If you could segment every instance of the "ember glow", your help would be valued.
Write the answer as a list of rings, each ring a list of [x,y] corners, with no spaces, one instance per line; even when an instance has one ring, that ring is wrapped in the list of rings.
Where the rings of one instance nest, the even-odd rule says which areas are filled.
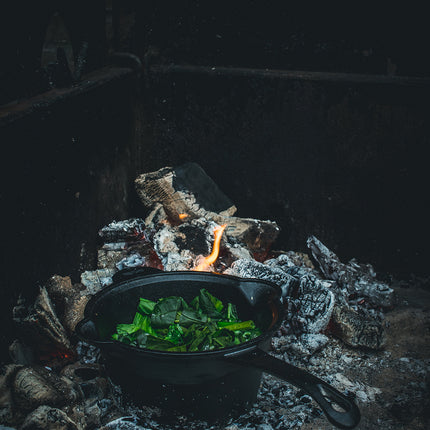
[[[217,226],[214,230],[214,241],[212,251],[210,255],[204,258],[202,262],[196,266],[193,270],[198,271],[207,271],[210,265],[212,265],[217,259],[219,254],[220,244],[221,239],[223,232],[227,225],[225,224],[221,226]]]
[[[179,219],[183,220],[187,218],[188,216],[189,215],[185,213],[181,213],[177,216],[179,216]]]

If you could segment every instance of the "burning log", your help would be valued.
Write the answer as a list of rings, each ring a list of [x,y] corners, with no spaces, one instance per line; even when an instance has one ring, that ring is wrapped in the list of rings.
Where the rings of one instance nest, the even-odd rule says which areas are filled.
[[[216,184],[204,171],[200,166],[195,163],[188,163],[178,167],[174,168],[169,167],[165,167],[157,171],[143,174],[136,178],[135,183],[136,190],[143,204],[148,208],[153,208],[156,203],[161,204],[167,216],[172,222],[180,223],[181,219],[180,215],[185,214],[191,218],[197,218],[204,217],[208,212],[228,216],[232,216],[237,210],[231,201],[219,188]]]
[[[233,243],[243,244],[252,252],[267,253],[279,233],[279,227],[273,221],[263,221],[245,218],[233,217],[237,209],[228,198],[219,189],[210,177],[205,173],[201,167],[194,163],[189,163],[176,168],[166,167],[157,171],[140,175],[135,181],[136,190],[143,204],[152,211],[145,221],[147,227],[154,228],[166,222],[172,225],[177,225],[193,219],[202,218],[220,225],[227,224],[226,235]]]
[[[394,302],[394,291],[386,284],[377,280],[373,267],[369,264],[365,265],[357,264],[355,260],[351,260],[349,264],[345,264],[340,261],[336,254],[331,251],[314,236],[308,238],[307,244],[319,265],[322,272],[327,279],[331,279],[337,282],[344,297],[347,302],[350,297],[366,297],[373,306],[388,308],[392,307]]]

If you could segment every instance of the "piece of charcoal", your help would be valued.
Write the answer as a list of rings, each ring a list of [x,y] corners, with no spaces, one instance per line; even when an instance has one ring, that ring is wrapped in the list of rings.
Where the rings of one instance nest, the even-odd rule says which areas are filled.
[[[305,271],[310,272],[315,270],[314,266],[308,255],[300,252],[290,251],[279,251],[276,253],[280,254],[272,258],[264,261],[265,264],[276,267],[283,268],[297,267]]]
[[[297,294],[294,300],[296,306],[297,314],[292,318],[302,318],[303,330],[306,333],[319,333],[327,327],[333,312],[335,305],[335,296],[331,290],[327,288],[325,283],[311,275],[301,276],[299,282],[299,286]]]
[[[355,310],[347,306],[336,306],[333,311],[330,327],[330,332],[341,339],[347,344],[354,347],[363,347],[375,350],[382,349],[385,344],[385,331],[382,323],[379,319],[375,318],[362,309]]]
[[[280,269],[289,274],[297,278],[310,274],[316,274],[316,271],[312,268],[302,263],[300,260],[292,258],[291,254],[286,253],[284,254],[280,254],[278,257],[266,260],[264,264],[270,267],[276,268]]]
[[[140,240],[142,238],[145,228],[145,224],[143,220],[139,218],[132,218],[126,220],[118,221],[114,221],[109,224],[101,229],[98,233],[104,242],[124,242],[136,240]]]
[[[271,267],[254,260],[240,259],[234,262],[231,267],[224,271],[224,274],[228,274],[245,278],[252,278],[266,280],[273,282],[281,287],[283,296],[288,296],[297,286],[297,279],[280,269]]]
[[[376,279],[375,273],[371,265],[361,265],[352,260],[349,264],[345,264],[340,261],[336,254],[331,251],[314,236],[310,236],[307,241],[307,245],[310,249],[322,272],[326,278],[334,280],[344,289],[347,296],[346,299],[351,296],[363,296],[367,298],[369,302],[375,306],[380,306],[386,308],[392,307],[394,302],[394,290],[384,283]]]

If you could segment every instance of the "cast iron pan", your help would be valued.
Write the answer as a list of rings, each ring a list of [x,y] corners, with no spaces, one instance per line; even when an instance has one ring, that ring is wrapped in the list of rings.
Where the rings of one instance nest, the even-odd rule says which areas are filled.
[[[205,272],[161,272],[156,269],[139,268],[118,272],[114,277],[112,285],[101,290],[91,298],[85,309],[84,319],[77,325],[76,332],[81,339],[98,347],[107,362],[120,364],[121,368],[134,375],[138,380],[180,385],[201,384],[207,381],[214,381],[247,368],[262,370],[289,382],[309,394],[319,405],[331,423],[340,428],[350,429],[355,427],[360,421],[360,412],[355,403],[326,382],[311,374],[276,358],[265,352],[270,348],[271,339],[285,317],[280,288],[276,285],[266,281],[242,278]],[[189,302],[201,288],[205,288],[214,295],[224,301],[230,301],[236,305],[241,319],[253,319],[263,332],[259,337],[239,345],[214,351],[181,353],[149,350],[131,346],[109,339],[118,322],[128,322],[134,314],[139,298],[143,297],[152,300],[173,295],[180,295]]]

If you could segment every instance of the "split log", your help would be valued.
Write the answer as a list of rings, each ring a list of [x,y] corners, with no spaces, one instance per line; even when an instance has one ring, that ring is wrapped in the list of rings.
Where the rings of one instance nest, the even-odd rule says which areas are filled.
[[[142,202],[151,212],[145,221],[147,228],[157,228],[160,224],[168,222],[173,225],[182,223],[185,216],[186,220],[201,218],[213,221],[219,225],[228,224],[225,233],[233,242],[246,245],[253,252],[266,254],[279,234],[279,228],[277,224],[271,221],[237,217],[233,216],[237,208],[232,204],[231,200],[222,193],[214,182],[204,171],[201,167],[194,163],[189,163],[176,168],[166,167],[157,171],[140,175],[135,181],[136,190]]]
[[[185,214],[191,217],[196,218],[202,217],[207,212],[221,213],[225,215],[232,215],[236,212],[236,208],[228,197],[222,193],[216,184],[204,171],[197,163],[188,163],[176,168],[166,167],[154,172],[146,173],[139,176],[135,181],[136,190],[143,204],[148,208],[152,208],[156,203],[160,203],[163,207],[168,217],[173,221],[180,222],[179,214]]]
[[[40,292],[32,306],[25,312],[22,305],[18,306],[14,308],[14,320],[19,330],[24,341],[35,348],[40,354],[49,353],[53,351],[71,351],[71,344],[67,334],[56,313],[53,305],[45,287],[41,287]]]
[[[45,367],[39,366],[33,366],[31,367],[23,367],[17,371],[11,386],[14,401],[18,407],[22,410],[30,411],[40,406],[45,405],[56,407],[60,407],[65,405],[74,404],[81,400],[83,396],[82,392],[79,386],[69,379],[63,376],[59,376]]]
[[[78,430],[81,428],[76,423],[69,418],[65,412],[59,409],[48,406],[40,406],[28,415],[20,428],[22,430]]]

